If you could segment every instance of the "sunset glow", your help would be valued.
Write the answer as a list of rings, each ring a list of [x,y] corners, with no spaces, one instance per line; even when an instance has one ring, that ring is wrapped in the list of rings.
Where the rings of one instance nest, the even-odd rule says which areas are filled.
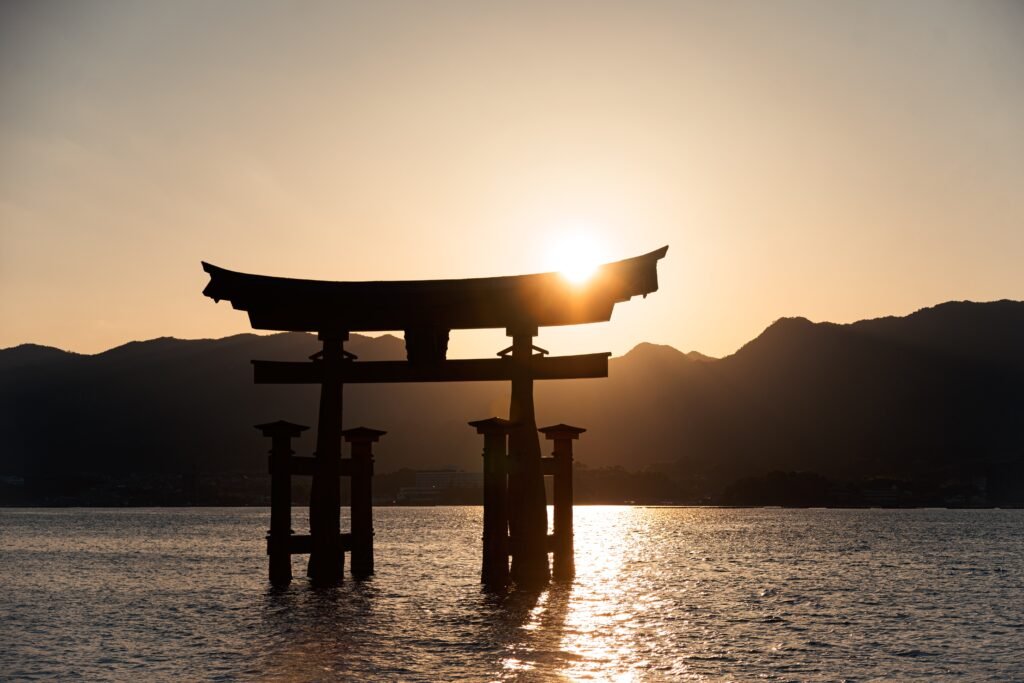
[[[587,281],[607,258],[598,241],[591,234],[580,232],[561,237],[555,243],[549,255],[551,267],[561,273],[566,279],[575,284],[581,284]]]
[[[227,0],[223,3],[4,3],[0,13],[2,97],[0,197],[0,347],[32,342],[90,354],[153,337],[203,338],[248,332],[248,322],[194,297],[200,259],[245,272],[324,280],[412,280],[562,271],[569,282],[585,280],[594,266],[672,243],[675,266],[661,274],[659,297],[626,325],[575,332],[545,328],[543,341],[557,346],[567,334],[599,336],[594,348],[624,354],[640,341],[653,339],[720,357],[734,352],[781,315],[842,322],[915,311],[951,299],[1024,298],[1020,263],[1024,95],[1018,66],[1024,59],[1020,3],[908,2],[883,10],[871,4],[791,3],[611,3],[581,12],[570,3],[448,4],[399,3],[403,12],[373,3],[314,3],[307,8]],[[451,354],[475,358],[499,342],[463,333],[452,338]],[[561,235],[582,232],[587,254],[561,249]]]

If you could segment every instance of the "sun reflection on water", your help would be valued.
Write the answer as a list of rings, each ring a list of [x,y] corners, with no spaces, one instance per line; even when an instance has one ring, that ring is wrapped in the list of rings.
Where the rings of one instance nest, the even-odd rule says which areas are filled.
[[[643,606],[632,600],[621,580],[621,575],[627,561],[628,525],[627,519],[637,513],[629,508],[590,507],[578,510],[575,538],[578,582],[571,594],[560,646],[569,655],[563,675],[570,680],[596,677],[620,681],[636,680],[635,671],[616,671],[618,662],[632,660],[637,640],[641,635],[634,630],[637,613]]]
[[[555,653],[548,652],[547,670],[557,669],[557,678],[564,680],[593,680],[632,681],[646,678],[649,664],[637,651],[645,635],[640,629],[641,617],[651,606],[648,601],[631,593],[630,585],[621,580],[627,563],[637,560],[631,554],[630,535],[642,532],[644,510],[595,506],[576,509],[576,580],[570,583],[556,583],[536,597],[536,602],[519,627],[525,637],[536,635],[538,643],[543,639]],[[513,653],[503,660],[504,678],[515,679],[536,668],[545,654],[526,642],[517,642],[511,649]]]

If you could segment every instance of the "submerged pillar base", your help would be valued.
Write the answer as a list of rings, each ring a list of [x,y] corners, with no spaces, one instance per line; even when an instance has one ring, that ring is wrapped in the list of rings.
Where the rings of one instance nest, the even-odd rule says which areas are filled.
[[[275,585],[287,585],[292,579],[290,550],[291,520],[291,474],[289,461],[294,452],[291,447],[291,440],[301,435],[308,427],[283,421],[256,425],[263,435],[272,439],[272,446],[268,460],[268,469],[271,476],[271,518],[267,541],[267,551],[269,558],[269,581]]]
[[[571,580],[575,575],[574,549],[573,494],[573,443],[586,429],[563,424],[559,424],[538,429],[547,439],[554,442],[551,473],[554,479],[553,484],[553,549],[554,578],[561,580]]]
[[[386,432],[364,427],[356,427],[342,432],[344,439],[351,444],[352,453],[351,458],[351,572],[356,579],[369,578],[374,572],[374,562],[372,506],[372,479],[374,472],[374,463],[372,447]]]
[[[484,435],[483,466],[483,521],[481,583],[489,590],[503,590],[510,584],[509,561],[507,455],[506,451],[507,435],[513,424],[496,416],[488,419],[468,423],[477,429],[477,433]]]

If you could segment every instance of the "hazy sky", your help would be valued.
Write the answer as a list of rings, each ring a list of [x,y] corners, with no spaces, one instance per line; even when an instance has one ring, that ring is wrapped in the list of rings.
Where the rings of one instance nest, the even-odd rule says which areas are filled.
[[[514,274],[552,269],[551,244],[567,233],[589,233],[611,259],[632,256],[669,244],[658,294],[618,306],[612,323],[558,333],[543,329],[537,343],[558,353],[627,349],[643,340],[719,355],[730,353],[781,315],[842,321],[910,311],[950,299],[1024,299],[1024,3],[1020,2],[551,2],[111,2],[26,0],[0,3],[0,347],[31,341],[88,353],[154,336],[211,337],[249,330],[246,315],[200,296],[206,281],[200,259],[242,271],[331,279],[396,279]],[[507,341],[499,332],[454,335],[455,355],[491,354]]]

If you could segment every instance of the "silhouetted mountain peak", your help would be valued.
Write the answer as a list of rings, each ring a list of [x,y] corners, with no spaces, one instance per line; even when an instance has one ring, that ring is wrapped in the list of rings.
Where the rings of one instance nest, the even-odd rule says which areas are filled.
[[[783,317],[776,320],[763,332],[761,336],[767,335],[788,334],[796,334],[807,333],[818,328],[823,325],[832,325],[832,323],[816,323],[802,316],[795,316],[793,317]]]
[[[691,366],[712,363],[718,360],[695,351],[685,353],[669,345],[656,344],[644,342],[637,345],[623,356],[612,360],[616,367],[628,368],[632,373],[639,370],[648,371],[688,370]]]
[[[793,352],[804,352],[828,343],[829,339],[840,332],[840,326],[833,323],[815,323],[803,317],[784,317],[776,320],[758,336],[743,346],[728,359],[742,359],[762,361],[780,354],[787,355]]]
[[[686,359],[686,354],[675,348],[669,345],[641,342],[632,348],[632,349],[622,356],[623,359],[638,359],[657,358],[679,360]]]
[[[198,340],[185,340],[166,336],[147,340],[131,341],[93,355],[100,357],[127,357],[139,355],[151,355],[183,349],[195,343],[212,343],[232,339],[232,337],[228,337],[221,340],[206,339]]]
[[[683,352],[670,345],[641,342],[620,358],[641,359],[655,359],[676,362],[682,360],[698,362],[714,362],[716,358],[695,351]]]
[[[39,363],[49,363],[76,356],[76,354],[53,347],[28,343],[0,350],[0,368],[9,368],[30,366]]]
[[[969,358],[988,363],[1007,363],[1018,368],[1024,368],[1024,354],[1020,353],[1024,345],[1024,302],[1000,300],[988,302],[953,301],[922,309],[904,317],[890,316],[852,323],[848,327],[861,335],[915,349],[961,358]]]
[[[67,354],[72,352],[65,351],[55,347],[30,343],[25,343],[16,346],[0,349],[0,353],[20,355],[24,357],[29,357],[46,354]]]
[[[906,316],[889,316],[843,324],[813,322],[803,317],[786,317],[776,320],[757,337],[739,349],[731,358],[755,359],[759,362],[781,354],[791,357],[802,354],[817,355],[828,348],[864,344],[882,344],[992,362],[1004,362],[1024,368],[1024,301],[999,300],[991,302],[951,301],[918,310]]]

